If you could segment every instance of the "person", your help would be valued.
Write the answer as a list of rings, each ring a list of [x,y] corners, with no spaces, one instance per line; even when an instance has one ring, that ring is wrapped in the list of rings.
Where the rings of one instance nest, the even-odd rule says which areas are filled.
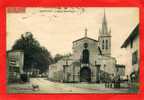
[[[120,84],[121,80],[120,79],[120,75],[118,75],[118,79],[117,82],[118,80],[117,84],[118,88],[120,88]]]
[[[114,86],[114,74],[112,74],[111,81],[111,88],[115,87]]]
[[[107,87],[107,83],[106,79],[104,79],[105,87],[106,89]]]
[[[135,71],[130,74],[131,82],[134,82],[135,80]]]
[[[118,81],[118,77],[116,75],[114,78],[114,88],[117,88]]]

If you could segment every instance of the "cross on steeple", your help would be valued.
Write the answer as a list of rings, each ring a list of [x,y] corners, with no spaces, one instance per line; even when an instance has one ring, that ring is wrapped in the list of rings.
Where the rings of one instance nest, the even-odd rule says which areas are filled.
[[[86,27],[85,29],[85,37],[87,37],[87,31],[88,31]]]

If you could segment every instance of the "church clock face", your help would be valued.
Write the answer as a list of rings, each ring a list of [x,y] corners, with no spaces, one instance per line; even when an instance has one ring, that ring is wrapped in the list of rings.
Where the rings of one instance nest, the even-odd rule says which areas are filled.
[[[87,48],[88,47],[88,43],[84,43],[84,48]]]

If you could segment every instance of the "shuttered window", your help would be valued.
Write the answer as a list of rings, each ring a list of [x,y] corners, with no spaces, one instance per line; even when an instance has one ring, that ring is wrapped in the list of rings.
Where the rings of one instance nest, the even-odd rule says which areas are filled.
[[[139,63],[138,62],[138,53],[137,49],[134,53],[133,51],[132,58],[132,65]]]

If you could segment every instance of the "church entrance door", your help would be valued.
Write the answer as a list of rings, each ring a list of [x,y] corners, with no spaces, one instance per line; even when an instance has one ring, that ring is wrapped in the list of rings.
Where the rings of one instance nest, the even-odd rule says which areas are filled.
[[[83,67],[80,71],[80,82],[91,82],[91,71],[89,67]]]

